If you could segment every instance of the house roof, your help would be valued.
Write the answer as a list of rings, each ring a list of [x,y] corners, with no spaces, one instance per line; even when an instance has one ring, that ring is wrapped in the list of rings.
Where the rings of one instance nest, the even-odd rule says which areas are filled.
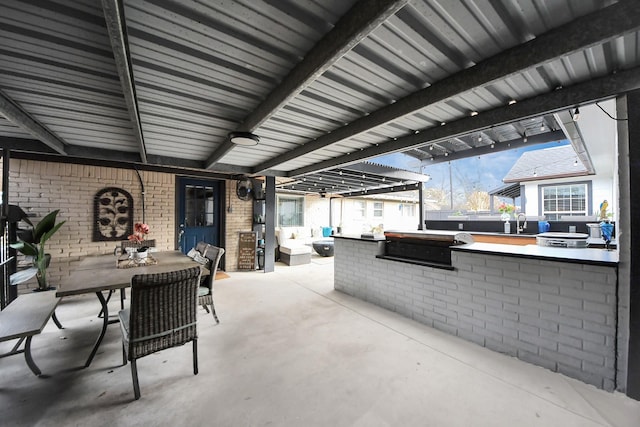
[[[589,175],[588,171],[579,159],[571,144],[539,150],[529,151],[522,154],[503,179],[503,182],[510,183],[546,179],[571,177]]]
[[[344,168],[390,153],[404,152],[427,163],[565,138],[552,113],[572,111],[577,106],[640,88],[640,50],[635,48],[640,35],[640,2],[629,0],[614,2],[581,2],[522,0],[517,2],[366,0],[224,2],[220,0],[189,2],[158,0],[8,0],[0,2],[0,147],[12,149],[12,157],[83,163],[108,162],[121,166],[173,168],[184,173],[231,177],[271,175],[288,180]],[[252,132],[260,137],[259,145],[250,147],[231,144],[229,134],[235,131]]]

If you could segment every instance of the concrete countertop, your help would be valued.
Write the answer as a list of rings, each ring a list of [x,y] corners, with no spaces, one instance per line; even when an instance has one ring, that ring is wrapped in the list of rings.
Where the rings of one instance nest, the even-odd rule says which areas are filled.
[[[450,247],[454,251],[472,252],[526,258],[532,258],[575,263],[598,265],[617,266],[619,259],[618,251],[612,250],[585,248],[580,249],[568,248],[545,247],[536,245],[527,245],[521,246],[491,243],[473,243],[464,245],[454,246]]]

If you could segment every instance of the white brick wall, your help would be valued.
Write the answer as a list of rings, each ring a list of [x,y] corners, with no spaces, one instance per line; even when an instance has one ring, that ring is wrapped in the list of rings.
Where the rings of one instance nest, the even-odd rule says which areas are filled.
[[[402,314],[433,327],[486,347],[565,374],[610,391],[616,387],[615,345],[616,341],[616,271],[614,267],[598,266],[462,252],[452,252],[453,271],[374,258],[383,243],[339,238],[335,242],[334,272],[336,289]]]

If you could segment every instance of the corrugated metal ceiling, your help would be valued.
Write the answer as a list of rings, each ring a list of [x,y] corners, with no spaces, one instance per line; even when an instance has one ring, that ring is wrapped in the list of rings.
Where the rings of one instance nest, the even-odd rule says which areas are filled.
[[[422,160],[471,155],[490,146],[488,141],[514,143],[542,133],[555,138],[558,126],[549,114],[640,87],[640,1],[538,0],[500,1],[478,0],[353,1],[273,0],[262,1],[72,0],[7,0],[0,2],[0,112],[0,143],[4,147],[74,156],[198,168],[233,175],[271,175],[295,177],[348,166],[391,152],[405,152]],[[236,130],[253,132],[262,138],[257,147],[233,147],[226,135]],[[546,131],[537,130],[546,119]]]

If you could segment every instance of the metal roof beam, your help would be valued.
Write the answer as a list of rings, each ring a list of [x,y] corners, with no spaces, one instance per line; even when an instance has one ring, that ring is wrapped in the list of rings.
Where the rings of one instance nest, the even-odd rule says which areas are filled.
[[[624,0],[596,12],[579,18],[567,24],[543,34],[528,42],[514,47],[409,95],[388,106],[384,107],[297,148],[281,154],[256,166],[253,171],[257,173],[362,133],[433,104],[465,92],[514,75],[522,71],[624,35],[640,28],[640,2],[633,0]]]
[[[493,147],[489,144],[472,149],[473,156],[477,156],[515,149],[520,147],[536,145],[556,141],[560,141],[566,139],[566,136],[563,131],[557,130],[529,137],[526,143],[523,138],[499,142],[494,142]],[[451,161],[469,157],[468,153],[464,151],[451,153],[447,156],[434,156],[430,161],[424,162],[428,165]]]
[[[595,174],[595,169],[589,153],[585,145],[584,139],[580,130],[573,118],[572,113],[568,110],[557,112],[554,116],[559,126],[567,136],[576,154],[589,174]]]
[[[237,131],[253,132],[287,103],[296,96],[380,25],[408,3],[408,0],[360,0],[336,23],[335,27],[322,38],[289,73],[282,81],[252,113],[248,115],[238,127]],[[213,153],[207,160],[206,165],[209,169],[235,146],[227,138]],[[261,172],[269,168],[261,168]]]
[[[140,163],[139,155],[135,152],[128,152],[75,145],[65,145],[65,156],[85,159],[92,164],[103,162],[128,164],[129,163]],[[50,147],[39,140],[0,136],[0,148],[11,150],[16,158],[29,158],[45,161],[57,153]],[[147,165],[163,168],[180,168],[198,170],[205,170],[203,161],[183,159],[175,157],[153,155],[149,155]],[[215,170],[207,170],[207,173],[218,173],[228,175],[249,175],[250,167],[239,167],[235,165],[217,164]],[[69,163],[76,163],[70,159]]]
[[[10,121],[32,135],[57,153],[66,155],[65,142],[51,131],[47,127],[40,123],[0,89],[0,113],[6,117]]]
[[[102,0],[102,6],[111,45],[126,104],[128,109],[135,137],[138,143],[140,158],[143,163],[147,163],[147,155],[139,113],[137,99],[135,90],[133,72],[125,25],[124,10],[121,0]]]
[[[587,103],[613,97],[619,94],[640,88],[640,66],[632,69],[589,81],[541,95],[510,105],[483,112],[476,116],[463,118],[445,125],[427,129],[417,134],[406,136],[394,141],[347,154],[338,158],[327,160],[291,171],[289,176],[296,176],[349,165],[386,154],[400,152],[435,142],[444,141],[452,137],[478,131],[524,119],[563,110],[578,104]]]
[[[351,191],[334,193],[342,196],[346,198],[349,197],[359,197],[367,195],[373,195],[407,191],[412,190],[419,190],[421,186],[420,183],[408,183],[410,184],[397,185],[397,186],[382,188],[366,190],[366,191],[359,190],[355,190]]]

